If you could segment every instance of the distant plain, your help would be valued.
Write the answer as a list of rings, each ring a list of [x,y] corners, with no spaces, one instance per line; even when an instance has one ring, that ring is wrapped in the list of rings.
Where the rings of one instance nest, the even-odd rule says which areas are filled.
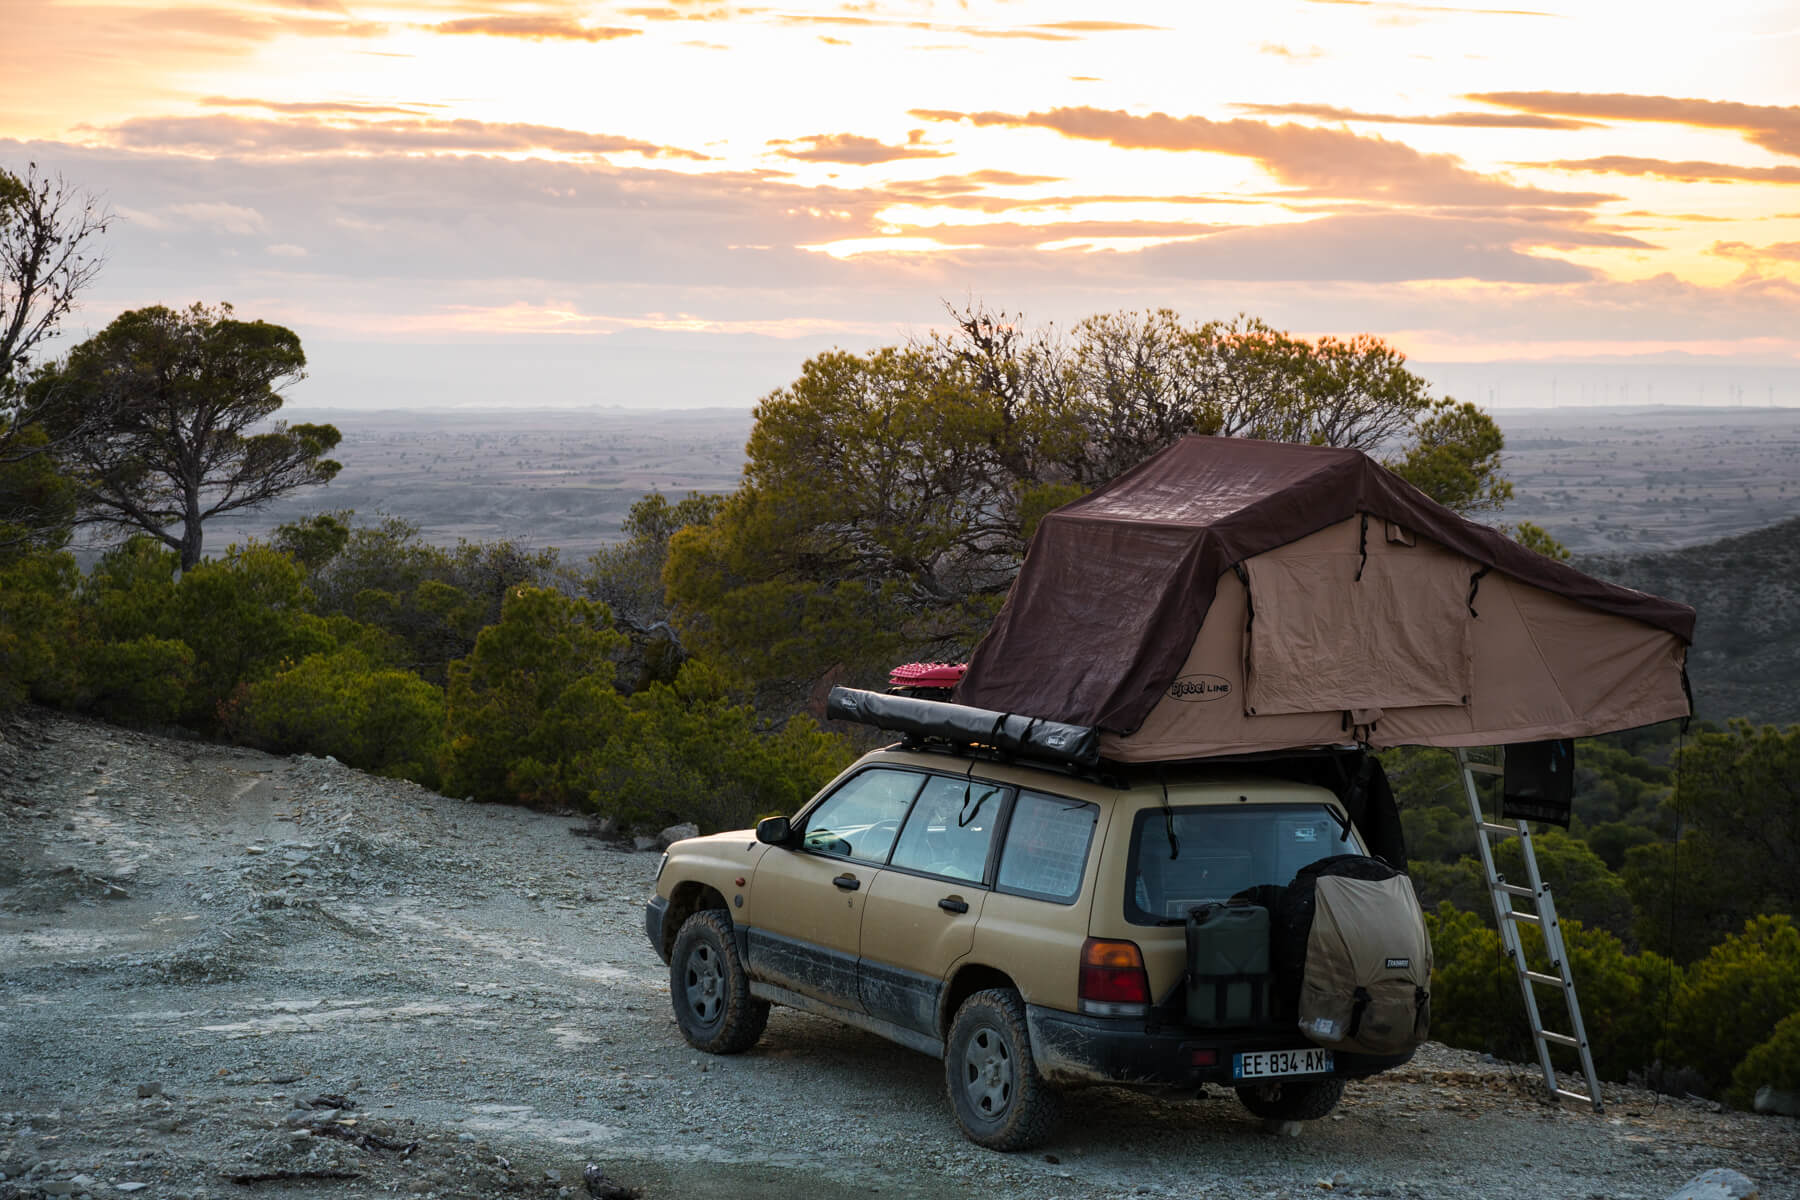
[[[335,455],[345,468],[331,485],[294,494],[260,511],[208,523],[207,551],[216,554],[232,541],[266,537],[275,526],[313,512],[353,508],[361,521],[389,514],[414,522],[432,543],[514,537],[535,548],[555,546],[573,563],[620,537],[620,525],[632,503],[652,489],[676,498],[690,491],[725,492],[738,486],[752,417],[747,409],[628,410],[608,409],[397,411],[291,409],[288,420],[332,421],[345,435]],[[1751,531],[1800,514],[1800,407],[1576,408],[1496,411],[1507,440],[1505,473],[1515,483],[1515,498],[1492,520],[1537,522],[1579,555],[1654,551],[1689,546]]]

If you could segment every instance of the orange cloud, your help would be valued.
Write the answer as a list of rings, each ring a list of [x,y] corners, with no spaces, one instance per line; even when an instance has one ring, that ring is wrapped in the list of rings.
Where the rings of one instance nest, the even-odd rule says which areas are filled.
[[[111,144],[125,148],[189,154],[294,157],[319,154],[436,152],[501,154],[540,151],[585,155],[635,153],[650,157],[672,157],[706,161],[708,156],[684,149],[669,147],[619,136],[524,123],[492,123],[469,120],[324,121],[312,118],[277,121],[219,115],[203,117],[152,117],[132,119],[99,131]]]
[[[1465,98],[1527,112],[1610,120],[1661,122],[1703,128],[1725,129],[1739,132],[1755,145],[1782,155],[1800,156],[1800,106],[1765,106],[1723,101],[1621,93],[1601,94],[1539,91],[1473,93]]]
[[[1512,114],[1485,112],[1459,112],[1440,114],[1399,115],[1367,112],[1320,104],[1291,103],[1287,104],[1235,104],[1230,107],[1239,111],[1266,116],[1300,116],[1337,121],[1366,123],[1487,128],[1512,128],[1570,130],[1600,127],[1592,122],[1532,114]]]
[[[986,169],[963,174],[938,176],[922,180],[908,181],[897,186],[910,193],[926,195],[951,197],[978,193],[983,188],[993,186],[1028,186],[1062,181],[1060,176],[1032,175],[1000,170]]]
[[[585,26],[573,20],[550,16],[481,16],[448,21],[420,27],[440,34],[511,37],[537,41],[548,40],[573,40],[593,43],[641,35],[642,30],[628,27]]]
[[[1709,253],[1718,256],[1752,262],[1773,260],[1800,263],[1800,242],[1779,243],[1758,247],[1739,241],[1725,242],[1717,242],[1710,248]]]
[[[423,116],[429,109],[443,107],[437,104],[386,105],[343,101],[287,102],[220,96],[208,96],[200,99],[199,104],[210,107],[251,108],[294,114],[394,115]]]
[[[966,121],[977,126],[1049,129],[1069,138],[1103,141],[1120,148],[1215,153],[1252,158],[1283,183],[1303,190],[1303,194],[1439,205],[1529,204],[1556,207],[1588,207],[1618,198],[1610,194],[1556,191],[1526,187],[1469,170],[1454,155],[1422,153],[1404,144],[1333,129],[1245,120],[1216,121],[1200,116],[1177,117],[1159,112],[1144,116],[1080,106],[1020,115],[1000,112],[961,113],[942,110],[912,110],[911,115],[930,121]]]
[[[770,146],[781,147],[774,152],[780,156],[800,161],[838,163],[853,165],[869,165],[905,159],[948,157],[947,152],[932,149],[912,143],[890,145],[873,138],[848,133],[811,135],[793,140],[780,139],[769,142]]]
[[[1703,161],[1674,161],[1628,156],[1604,156],[1593,158],[1518,164],[1522,166],[1562,170],[1659,177],[1688,182],[1751,182],[1781,184],[1800,184],[1800,166],[1754,167]]]
[[[347,19],[342,11],[314,16],[297,13],[274,15],[229,11],[219,8],[187,7],[166,7],[133,15],[128,18],[133,26],[160,32],[191,34],[222,40],[264,41],[281,35],[340,37],[378,37],[390,31],[385,23]]]

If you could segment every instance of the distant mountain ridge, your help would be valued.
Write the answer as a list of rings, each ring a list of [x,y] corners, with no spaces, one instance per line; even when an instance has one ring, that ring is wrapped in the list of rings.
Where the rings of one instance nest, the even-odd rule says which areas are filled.
[[[1695,640],[1688,660],[1697,716],[1722,723],[1732,716],[1781,725],[1800,723],[1800,517],[1757,530],[1693,547],[1641,554],[1581,556],[1575,564],[1593,575],[1695,606],[1698,616]]]

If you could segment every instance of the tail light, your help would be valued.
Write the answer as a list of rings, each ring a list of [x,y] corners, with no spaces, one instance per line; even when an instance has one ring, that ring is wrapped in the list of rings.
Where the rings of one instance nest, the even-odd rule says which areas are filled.
[[[1089,1015],[1112,1016],[1138,1016],[1147,1013],[1150,1001],[1148,980],[1139,946],[1130,941],[1090,938],[1083,943],[1078,994],[1080,1011]]]

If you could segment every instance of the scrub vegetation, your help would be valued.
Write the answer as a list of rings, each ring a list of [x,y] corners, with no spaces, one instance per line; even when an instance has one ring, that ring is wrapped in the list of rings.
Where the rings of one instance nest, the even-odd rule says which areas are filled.
[[[29,356],[92,272],[71,263],[47,293],[14,266],[45,222],[76,246],[103,228],[93,210],[38,179],[0,174],[0,238],[14,338],[0,360],[0,708],[30,702],[282,752],[306,752],[479,800],[587,812],[629,830],[692,820],[711,831],[794,809],[861,748],[811,716],[829,683],[877,684],[896,662],[965,656],[994,615],[1041,517],[1185,434],[1269,437],[1366,449],[1439,501],[1463,512],[1492,512],[1509,498],[1499,427],[1476,407],[1433,395],[1378,338],[1300,340],[1249,318],[1194,324],[1168,312],[1099,315],[1062,334],[977,308],[956,314],[951,334],[866,353],[824,353],[757,407],[741,485],[728,496],[646,494],[624,520],[624,540],[579,563],[506,539],[433,546],[404,520],[319,513],[205,556],[205,520],[331,478],[337,429],[274,420],[305,358],[292,332],[216,309],[137,309],[52,364]],[[1790,922],[1800,870],[1800,730],[1738,724],[1681,732],[1665,727],[1582,743],[1574,829],[1545,833],[1539,854],[1560,898],[1601,1070],[1746,1102],[1755,1087],[1800,1079],[1800,934]],[[1523,1058],[1520,1001],[1493,931],[1450,756],[1421,750],[1389,756],[1420,893],[1435,910],[1437,1035],[1456,1044]],[[64,547],[79,524],[135,530],[82,572]],[[1564,553],[1542,529],[1521,523],[1514,535],[1545,554]]]

